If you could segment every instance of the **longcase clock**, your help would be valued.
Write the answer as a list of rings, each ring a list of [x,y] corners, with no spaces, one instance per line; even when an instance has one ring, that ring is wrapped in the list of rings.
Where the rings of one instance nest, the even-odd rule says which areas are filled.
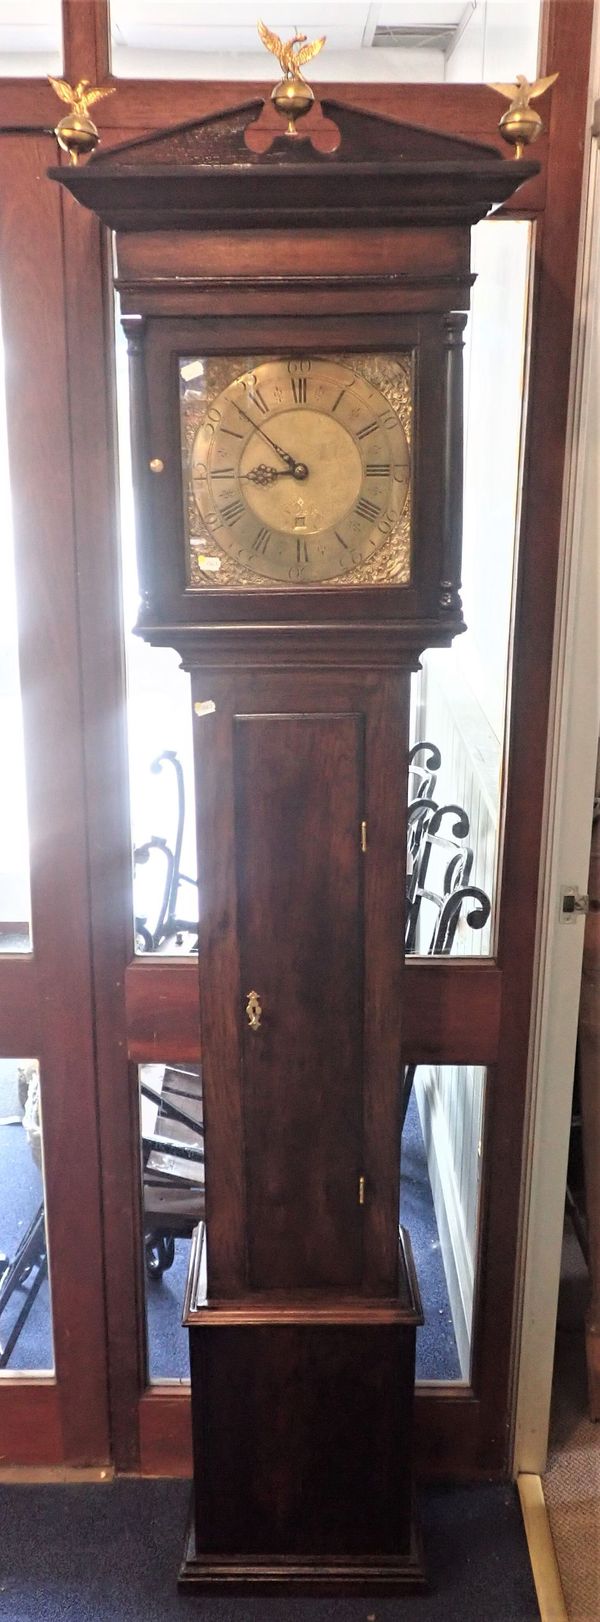
[[[93,156],[85,168],[52,172],[116,233],[117,284],[130,350],[141,606],[138,629],[151,643],[175,646],[191,675],[197,796],[201,1041],[206,1143],[206,1222],[195,1235],[185,1314],[191,1346],[195,1490],[181,1583],[189,1588],[395,1591],[424,1581],[413,1511],[411,1446],[415,1340],[421,1309],[408,1236],[398,1229],[405,821],[409,682],[424,647],[447,645],[461,629],[462,340],[470,289],[469,227],[537,170],[533,163],[504,161],[494,149],[430,133],[329,102],[323,108],[342,138],[333,153],[285,137],[261,154],[247,144],[262,104],[253,103]]]

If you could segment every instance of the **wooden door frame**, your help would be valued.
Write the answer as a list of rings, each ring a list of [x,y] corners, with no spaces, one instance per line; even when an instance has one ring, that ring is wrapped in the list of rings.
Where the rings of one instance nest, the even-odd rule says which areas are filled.
[[[513,1473],[542,1474],[546,1465],[564,1218],[564,1211],[585,923],[583,915],[565,921],[561,913],[561,890],[566,885],[587,889],[593,800],[597,766],[600,707],[597,499],[594,479],[598,458],[598,382],[600,355],[600,6],[596,6],[589,94],[578,279],[568,435],[564,475],[563,536],[559,573],[542,860],[541,897],[531,1052],[531,1110],[523,1243],[524,1261],[518,1323],[518,1360]]]
[[[48,610],[79,631],[79,645],[69,644],[60,679],[74,750],[68,789],[80,856],[71,915],[57,942],[39,917],[34,960],[0,962],[0,988],[19,983],[24,1019],[13,1021],[20,1053],[28,1053],[42,1013],[50,1027],[42,1063],[66,1068],[61,1016],[79,1045],[85,1118],[80,1183],[88,1189],[86,1246],[93,1306],[88,1348],[93,1354],[86,1392],[80,1322],[69,1362],[68,1330],[74,1314],[72,1217],[59,1162],[61,1108],[49,1115],[48,1212],[58,1266],[57,1391],[67,1427],[75,1411],[104,1414],[104,1434],[88,1442],[88,1460],[106,1457],[106,1382],[102,1367],[103,1296],[94,1080],[98,1080],[98,1129],[103,1178],[103,1221],[112,1449],[117,1468],[169,1473],[189,1468],[189,1406],[184,1393],[168,1386],[145,1389],[137,1093],[131,1060],[181,1057],[187,1031],[186,1057],[198,1056],[196,966],[133,962],[121,599],[115,512],[114,411],[111,354],[112,302],[105,244],[94,218],[46,183],[43,246],[32,178],[57,158],[51,137],[58,104],[46,83],[13,79],[0,86],[5,183],[3,301],[24,299],[23,258],[29,299],[39,298],[47,245],[54,265],[52,332],[63,352],[47,354],[44,410],[40,390],[39,431],[52,463],[69,471],[53,521],[57,589]],[[497,1153],[486,1196],[487,1233],[496,1266],[485,1282],[476,1391],[419,1387],[417,1405],[424,1469],[455,1474],[451,1444],[458,1418],[464,1438],[464,1474],[507,1469],[514,1295],[545,759],[582,160],[592,0],[549,0],[544,9],[542,66],[561,72],[551,100],[549,134],[539,144],[543,175],[520,194],[518,214],[536,218],[536,258],[526,466],[523,491],[511,726],[512,764],[506,815],[498,964],[408,964],[413,992],[406,1004],[417,1011],[439,992],[440,1024],[407,1032],[406,1059],[495,1064],[494,1106]],[[497,139],[498,99],[484,86],[435,85],[424,98],[422,85],[335,86],[335,95],[358,105],[487,141]],[[174,122],[174,83],[118,80],[116,93],[98,107],[105,145]],[[106,0],[63,0],[66,77],[105,80],[111,58]],[[176,119],[180,120],[266,92],[267,85],[206,84],[177,83]],[[29,432],[18,407],[19,380],[8,378],[12,467],[23,467]],[[44,786],[57,815],[55,755],[48,742],[45,781],[36,771],[30,792],[41,807]],[[26,168],[29,205],[11,237],[18,178]],[[0,1398],[15,1414],[39,1386],[0,1389]],[[45,599],[45,583],[20,567],[23,601]],[[34,497],[22,528],[32,552],[40,522]],[[40,649],[24,643],[28,668],[37,669],[53,646],[51,634]],[[28,758],[39,745],[41,717],[31,712]],[[53,408],[50,395],[70,401],[69,424]],[[74,1100],[74,1081],[65,1072],[64,1087],[64,1108]],[[73,970],[73,994],[65,992],[66,964]],[[28,230],[42,271],[26,252]],[[78,1007],[87,1013],[72,1032]]]

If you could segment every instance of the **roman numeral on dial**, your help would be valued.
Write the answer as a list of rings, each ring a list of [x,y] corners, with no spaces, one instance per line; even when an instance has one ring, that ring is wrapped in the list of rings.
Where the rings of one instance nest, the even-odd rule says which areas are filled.
[[[367,463],[366,468],[366,476],[380,477],[389,476],[391,469],[391,463]]]
[[[359,516],[370,519],[374,521],[381,512],[382,508],[365,497],[361,497],[357,503],[355,511]]]
[[[306,405],[307,401],[307,385],[308,379],[304,376],[293,376],[291,379],[291,384],[294,400],[297,405]]]
[[[266,526],[262,526],[258,531],[252,543],[251,549],[253,553],[265,555],[271,538],[271,532]]]
[[[308,564],[308,551],[306,541],[297,538],[296,544],[297,550],[297,565]]]
[[[233,467],[220,467],[212,469],[211,476],[214,479],[220,478],[225,480],[234,478],[235,474],[235,471]]]
[[[228,525],[234,525],[244,514],[246,509],[244,504],[240,499],[231,501],[221,508],[222,516]]]
[[[358,431],[357,436],[358,439],[364,439],[376,431],[379,425],[376,419],[370,423],[366,425]]]
[[[249,401],[259,409],[262,414],[266,414],[268,411],[268,407],[266,402],[259,389],[255,388],[248,395]]]

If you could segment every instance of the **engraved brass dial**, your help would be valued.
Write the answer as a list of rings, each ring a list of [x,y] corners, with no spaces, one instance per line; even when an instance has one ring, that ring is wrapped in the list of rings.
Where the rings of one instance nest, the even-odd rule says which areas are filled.
[[[409,354],[265,358],[248,363],[222,359],[181,361],[184,474],[190,550],[189,585],[193,586],[274,586],[291,588],[323,584],[407,583],[410,577],[410,438],[412,407],[412,366]]]

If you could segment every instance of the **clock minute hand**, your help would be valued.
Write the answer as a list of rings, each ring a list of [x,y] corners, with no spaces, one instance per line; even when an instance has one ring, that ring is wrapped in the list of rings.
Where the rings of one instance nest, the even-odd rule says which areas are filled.
[[[245,410],[235,403],[235,408],[246,420],[265,440],[286,465],[296,479],[305,479],[308,475],[308,469],[304,463],[298,462],[272,439],[261,426],[253,420]]]

